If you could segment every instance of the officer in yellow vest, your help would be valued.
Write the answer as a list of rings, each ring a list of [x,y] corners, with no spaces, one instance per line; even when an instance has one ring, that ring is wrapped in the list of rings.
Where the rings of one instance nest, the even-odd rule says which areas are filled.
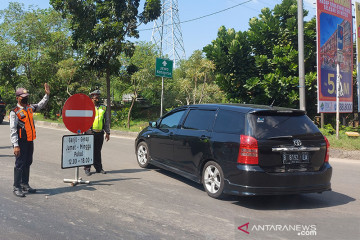
[[[102,164],[101,153],[102,147],[104,140],[104,132],[106,141],[110,141],[110,123],[109,116],[107,113],[107,107],[99,104],[100,98],[100,90],[96,90],[90,93],[91,100],[92,100],[95,106],[95,118],[92,126],[90,130],[86,132],[94,135],[94,163],[93,163],[96,173],[100,173],[107,174],[103,169]],[[90,169],[92,165],[84,166],[85,173],[87,176],[91,175]]]
[[[13,146],[15,158],[14,177],[13,193],[18,197],[25,197],[24,192],[35,193],[36,189],[31,188],[29,184],[30,167],[33,161],[33,153],[34,147],[33,142],[36,138],[36,134],[33,116],[33,112],[36,112],[40,110],[45,106],[49,99],[50,89],[47,83],[45,83],[45,95],[39,103],[28,105],[28,98],[29,94],[27,90],[23,88],[18,88],[16,91],[17,106],[10,111],[10,138]]]

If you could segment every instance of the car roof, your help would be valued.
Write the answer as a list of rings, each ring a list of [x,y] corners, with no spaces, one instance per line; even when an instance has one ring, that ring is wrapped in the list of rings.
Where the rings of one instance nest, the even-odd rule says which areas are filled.
[[[306,113],[305,112],[301,110],[297,109],[288,108],[273,106],[262,105],[248,104],[238,104],[232,103],[224,104],[226,103],[223,103],[219,104],[198,104],[182,106],[185,107],[193,108],[212,109],[218,108],[220,109],[244,112],[248,113],[249,112],[254,112],[273,111],[281,111],[302,112]]]

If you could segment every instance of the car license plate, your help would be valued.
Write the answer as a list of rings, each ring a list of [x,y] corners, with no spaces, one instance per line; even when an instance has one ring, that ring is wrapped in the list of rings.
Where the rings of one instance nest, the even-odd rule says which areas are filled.
[[[282,154],[283,164],[287,164],[304,163],[309,163],[309,153],[307,152],[299,152],[297,153],[284,153]]]

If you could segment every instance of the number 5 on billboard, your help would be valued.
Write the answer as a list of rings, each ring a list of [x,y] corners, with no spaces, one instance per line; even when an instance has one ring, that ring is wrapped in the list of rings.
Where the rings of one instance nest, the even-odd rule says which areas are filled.
[[[329,94],[333,94],[335,90],[335,82],[332,80],[330,80],[336,76],[333,74],[328,74],[328,84],[329,86],[331,85],[332,87],[330,90],[330,86],[329,89],[328,87],[328,92]]]

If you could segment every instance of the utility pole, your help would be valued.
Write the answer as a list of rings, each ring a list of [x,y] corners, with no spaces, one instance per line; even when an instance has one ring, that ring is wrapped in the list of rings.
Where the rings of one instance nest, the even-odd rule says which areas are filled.
[[[303,10],[303,0],[298,0],[298,49],[299,69],[299,92],[300,110],[306,110],[305,87],[305,76],[304,55],[304,37]]]

